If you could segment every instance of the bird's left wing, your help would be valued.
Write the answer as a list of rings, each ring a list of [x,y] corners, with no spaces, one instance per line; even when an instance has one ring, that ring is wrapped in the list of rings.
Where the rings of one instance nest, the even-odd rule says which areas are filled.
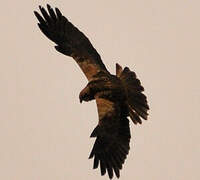
[[[69,56],[73,57],[80,67],[86,76],[88,80],[91,80],[92,76],[96,74],[101,71],[108,72],[105,66],[102,61],[100,56],[96,50],[92,45],[87,37],[80,31],[70,22],[68,20],[66,17],[64,17],[58,8],[52,9],[50,5],[47,5],[47,12],[44,7],[39,6],[42,15],[41,15],[36,11],[34,11],[34,13],[37,18],[39,22],[38,25],[40,29],[49,39],[57,44],[57,46],[55,46],[56,50],[68,56]]]
[[[100,164],[101,175],[103,175],[107,172],[111,180],[113,176],[113,170],[118,179],[120,176],[120,170],[128,154],[130,148],[129,144],[131,135],[130,137],[129,121],[123,113],[121,109],[121,104],[102,98],[96,97],[97,106],[99,118],[99,122],[97,126],[92,133],[90,137],[96,137],[96,140],[90,155],[89,158],[94,158],[94,162],[93,167],[94,169],[98,168],[99,164]]]

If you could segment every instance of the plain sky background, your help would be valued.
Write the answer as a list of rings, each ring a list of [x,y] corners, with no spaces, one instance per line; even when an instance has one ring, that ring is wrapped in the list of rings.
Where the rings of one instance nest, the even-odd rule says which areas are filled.
[[[99,180],[108,179],[107,175],[101,178],[99,170],[92,170],[93,160],[87,159],[93,145],[94,139],[89,138],[90,134],[98,122],[95,102],[79,104],[78,94],[86,84],[86,78],[72,59],[56,52],[52,43],[41,33],[36,25],[37,21],[32,11],[38,9],[38,5],[47,3],[59,7],[63,14],[87,35],[100,54],[104,62],[110,71],[114,74],[116,62],[135,71],[142,82],[151,107],[149,120],[140,125],[135,126],[131,122],[131,129],[132,135],[130,152],[121,173],[121,180],[200,180],[200,174],[200,87],[200,74],[199,70],[200,64],[200,0],[134,0],[130,1],[108,0],[96,1],[92,0],[76,1],[62,0],[36,1],[19,0],[21,1],[7,1],[1,2],[0,13],[1,31],[0,38],[1,42],[0,65],[0,80],[1,84],[0,93],[1,98],[0,105],[0,179],[5,180]]]

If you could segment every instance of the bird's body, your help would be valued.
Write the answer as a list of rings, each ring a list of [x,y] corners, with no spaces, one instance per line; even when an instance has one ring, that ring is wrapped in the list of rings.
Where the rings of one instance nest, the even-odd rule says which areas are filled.
[[[42,32],[51,40],[57,44],[56,50],[65,55],[70,56],[74,59],[82,70],[89,82],[85,88],[81,91],[79,96],[80,102],[85,101],[96,100],[97,107],[99,118],[99,122],[90,137],[96,137],[96,141],[89,157],[90,158],[94,158],[94,163],[93,168],[97,168],[100,164],[101,175],[103,175],[107,172],[111,179],[113,176],[113,171],[118,178],[121,176],[119,171],[122,167],[130,148],[129,144],[131,136],[130,134],[129,121],[126,117],[130,117],[135,124],[142,123],[140,117],[147,120],[147,111],[149,107],[147,103],[146,97],[142,92],[144,89],[133,71],[131,71],[126,66],[124,69],[118,64],[116,64],[116,75],[110,74],[103,63],[100,56],[90,42],[87,37],[65,18],[57,8],[55,8],[55,12],[48,4],[47,6],[48,12],[43,8],[39,6],[42,16],[35,11],[34,13],[39,21],[38,25]]]

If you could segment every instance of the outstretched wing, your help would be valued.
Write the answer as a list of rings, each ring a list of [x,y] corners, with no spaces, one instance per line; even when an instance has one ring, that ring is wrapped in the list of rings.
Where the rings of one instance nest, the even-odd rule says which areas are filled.
[[[57,44],[57,46],[55,46],[56,50],[68,56],[69,56],[73,57],[80,67],[86,76],[89,81],[92,77],[94,75],[100,71],[108,72],[105,66],[102,61],[100,56],[96,50],[92,45],[87,37],[80,31],[70,22],[69,22],[67,18],[62,15],[62,14],[57,7],[54,12],[50,5],[47,5],[47,10],[49,11],[46,11],[43,7],[39,6],[42,16],[36,11],[34,11],[34,13],[38,20],[39,21],[38,25],[41,31],[51,40]]]
[[[129,144],[131,136],[130,137],[129,121],[126,117],[122,111],[121,104],[112,102],[106,99],[99,98],[97,97],[96,99],[99,117],[99,123],[92,133],[90,137],[96,137],[96,140],[90,155],[89,158],[94,158],[94,162],[93,167],[94,169],[98,168],[99,164],[100,164],[101,175],[103,175],[107,172],[111,180],[113,176],[113,170],[118,179],[120,176],[120,171],[128,153],[130,148]]]

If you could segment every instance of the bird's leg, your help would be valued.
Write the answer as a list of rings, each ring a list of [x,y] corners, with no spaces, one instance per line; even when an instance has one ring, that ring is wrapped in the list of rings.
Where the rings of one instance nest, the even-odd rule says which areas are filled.
[[[95,94],[91,93],[91,90],[88,84],[80,93],[79,96],[80,103],[82,103],[82,101],[89,101],[94,99],[94,95]]]

